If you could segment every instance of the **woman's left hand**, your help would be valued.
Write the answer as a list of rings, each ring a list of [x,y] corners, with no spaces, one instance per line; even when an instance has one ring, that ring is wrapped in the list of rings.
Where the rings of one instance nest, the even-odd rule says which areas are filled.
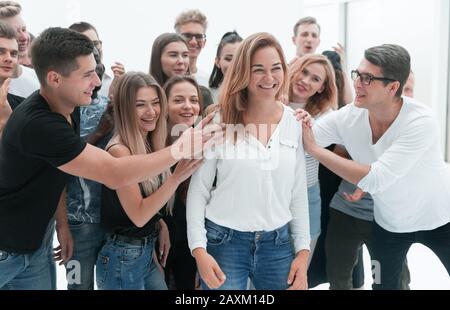
[[[158,260],[162,266],[163,267],[165,267],[168,255],[169,255],[170,247],[171,247],[169,231],[166,223],[161,219],[159,222],[160,227],[158,239],[159,245],[159,247],[157,255]]]

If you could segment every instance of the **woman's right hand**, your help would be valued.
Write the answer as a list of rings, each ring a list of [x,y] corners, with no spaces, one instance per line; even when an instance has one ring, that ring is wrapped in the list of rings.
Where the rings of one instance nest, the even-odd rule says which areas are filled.
[[[197,265],[198,271],[200,276],[207,286],[211,289],[217,289],[225,283],[226,277],[224,273],[223,273],[215,259],[202,248],[196,248],[193,252]]]
[[[174,177],[178,184],[180,184],[190,177],[201,165],[203,161],[203,159],[184,159],[179,161],[172,175]]]

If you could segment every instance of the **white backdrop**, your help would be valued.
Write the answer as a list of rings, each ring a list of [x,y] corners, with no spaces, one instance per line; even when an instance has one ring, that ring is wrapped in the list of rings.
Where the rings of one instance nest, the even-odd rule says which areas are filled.
[[[101,39],[104,43],[105,65],[109,66],[114,61],[120,61],[126,65],[127,70],[133,70],[148,71],[153,40],[160,34],[166,32],[174,32],[173,25],[178,14],[186,9],[198,8],[207,15],[209,23],[206,46],[199,58],[199,67],[209,73],[212,69],[217,46],[222,35],[227,31],[236,30],[244,37],[256,32],[266,31],[275,35],[283,45],[287,57],[291,58],[295,52],[294,46],[291,42],[292,28],[301,14],[302,0],[281,0],[282,5],[268,0],[253,0],[249,1],[233,0],[222,1],[202,0],[175,0],[153,1],[134,0],[120,1],[86,0],[17,0],[23,5],[23,15],[29,30],[36,35],[46,28],[52,26],[68,27],[71,23],[83,20],[92,23],[97,29]]]
[[[23,5],[23,15],[30,31],[36,35],[46,28],[52,26],[68,27],[73,22],[86,21],[95,25],[104,44],[105,57],[104,61],[107,66],[116,60],[124,63],[128,70],[148,71],[151,47],[154,39],[163,32],[173,32],[173,24],[176,17],[183,9],[198,8],[208,16],[207,44],[199,59],[199,64],[202,69],[210,73],[219,39],[225,31],[236,30],[244,37],[258,31],[268,31],[275,35],[284,47],[287,58],[293,57],[295,49],[291,41],[292,27],[300,17],[311,14],[316,16],[322,26],[322,43],[318,50],[330,49],[338,40],[339,34],[337,13],[338,5],[309,7],[304,6],[304,0],[281,0],[276,2],[267,0],[229,0],[225,1],[203,0],[171,0],[157,1],[127,0],[125,6],[117,1],[87,0],[17,0]],[[416,73],[417,97],[431,105],[431,85],[435,82],[430,72],[430,54],[436,47],[436,38],[432,36],[436,26],[432,21],[436,8],[433,1],[415,0],[366,0],[349,3],[348,42],[349,69],[357,66],[363,54],[364,49],[377,44],[390,42],[402,44],[411,51],[413,59],[413,68]],[[416,289],[450,289],[450,281],[443,266],[429,250],[417,244],[411,250],[408,258],[412,276],[411,288]],[[59,288],[65,288],[63,269],[59,267],[58,280]],[[370,264],[366,256],[366,288],[370,286]]]

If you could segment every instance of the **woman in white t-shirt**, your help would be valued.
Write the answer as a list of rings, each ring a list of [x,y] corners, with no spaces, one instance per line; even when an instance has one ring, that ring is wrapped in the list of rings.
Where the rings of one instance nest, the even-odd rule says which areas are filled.
[[[332,65],[325,56],[309,54],[295,60],[290,67],[289,106],[294,109],[301,108],[305,110],[316,120],[328,113],[337,108],[337,91],[334,71]],[[319,165],[318,161],[308,154],[306,154],[306,166],[310,223],[311,244],[311,248],[310,261],[316,244],[321,232],[321,201],[319,181],[318,177]]]

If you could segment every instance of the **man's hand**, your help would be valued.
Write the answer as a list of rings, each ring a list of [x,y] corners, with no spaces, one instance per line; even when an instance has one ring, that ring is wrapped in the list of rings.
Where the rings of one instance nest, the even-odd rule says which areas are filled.
[[[10,105],[7,99],[7,95],[9,90],[10,80],[11,82],[10,78],[6,79],[2,86],[0,88],[0,133],[2,132],[3,128],[6,124],[12,112],[11,106]]]
[[[359,188],[357,188],[353,194],[349,194],[345,192],[343,194],[344,198],[348,201],[354,203],[358,202],[364,197],[366,193],[362,190]]]
[[[118,62],[115,62],[111,67],[111,69],[114,75],[114,78],[117,78],[121,76],[125,73],[125,68],[123,64]]]
[[[73,245],[74,247],[73,241],[69,227],[66,223],[62,225],[57,225],[56,229],[58,242],[59,242],[59,246],[53,249],[54,251],[54,258],[56,262],[60,261],[59,265],[65,264],[69,261],[73,254]]]

